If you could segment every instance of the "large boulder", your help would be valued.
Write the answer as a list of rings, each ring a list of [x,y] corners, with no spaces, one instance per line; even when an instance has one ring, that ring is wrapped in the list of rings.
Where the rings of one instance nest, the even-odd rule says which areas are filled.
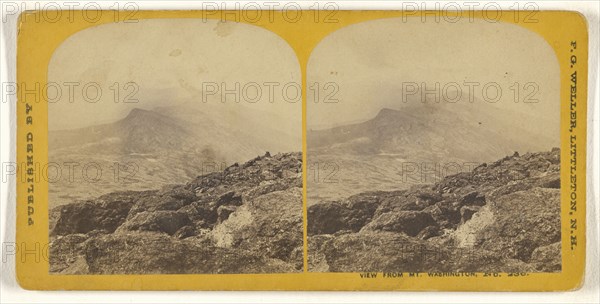
[[[238,248],[253,252],[258,255],[281,260],[293,264],[297,271],[302,269],[302,256],[293,255],[294,249],[303,245],[302,200],[302,192],[300,188],[291,188],[284,191],[277,191],[260,196],[235,209],[228,217],[214,227],[208,235],[211,240],[219,247],[226,248]]]
[[[102,230],[108,233],[112,233],[124,222],[136,200],[144,197],[147,194],[143,192],[118,192],[102,196],[97,199],[79,203],[73,203],[56,207],[52,212],[54,218],[50,228],[50,234],[54,236],[58,235],[62,235],[87,233],[94,230]]]
[[[495,221],[477,234],[477,245],[486,250],[501,253],[509,257],[527,262],[531,259],[533,251],[539,247],[549,245],[560,241],[561,234],[560,215],[560,190],[548,188],[535,188],[525,191],[521,191],[502,196],[496,198],[490,207]]]

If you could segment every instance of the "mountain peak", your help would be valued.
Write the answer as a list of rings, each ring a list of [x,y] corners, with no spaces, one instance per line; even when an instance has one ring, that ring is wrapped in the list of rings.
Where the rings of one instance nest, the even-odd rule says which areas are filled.
[[[378,113],[376,117],[377,118],[382,118],[395,115],[400,111],[388,108],[382,108]]]
[[[145,115],[150,115],[154,114],[154,112],[147,110],[146,110],[139,108],[133,108],[129,113],[127,116],[127,118],[138,117],[136,116]]]
[[[158,112],[151,110],[147,110],[139,108],[133,108],[129,113],[122,121],[123,122],[129,124],[150,124],[169,123],[169,124],[173,122],[172,119]]]

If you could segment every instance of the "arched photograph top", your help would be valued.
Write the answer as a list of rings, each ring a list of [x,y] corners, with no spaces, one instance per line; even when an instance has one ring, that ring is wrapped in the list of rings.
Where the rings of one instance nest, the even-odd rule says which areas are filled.
[[[441,272],[462,271],[485,272],[553,272],[561,270],[560,183],[560,69],[554,50],[539,34],[514,24],[464,20],[454,23],[423,23],[420,18],[389,18],[358,23],[344,27],[326,36],[313,50],[307,68],[307,84],[329,84],[330,90],[307,90],[307,191],[310,270],[318,272]]]
[[[48,105],[48,145],[50,168],[49,197],[50,273],[59,274],[252,273],[299,272],[303,264],[302,252],[301,107],[301,87],[300,68],[294,52],[286,42],[274,33],[256,26],[227,21],[191,19],[148,19],[133,23],[115,23],[93,27],[74,34],[59,46],[53,55],[48,71],[49,81],[70,94],[52,95]]]

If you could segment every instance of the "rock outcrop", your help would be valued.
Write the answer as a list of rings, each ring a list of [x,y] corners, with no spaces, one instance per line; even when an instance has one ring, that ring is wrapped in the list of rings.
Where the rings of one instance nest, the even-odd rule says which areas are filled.
[[[199,176],[187,184],[170,186],[154,191],[132,191],[111,193],[88,201],[59,206],[51,210],[50,272],[54,273],[73,274],[219,273],[250,273],[295,272],[302,270],[302,184],[301,153],[293,153],[272,155],[268,153],[243,164],[235,164],[222,171]]]
[[[322,202],[308,207],[308,227],[309,271],[325,272],[391,271],[430,272],[480,271],[485,272],[561,272],[560,189],[560,151],[555,149],[550,152],[515,154],[492,163],[483,164],[470,171],[449,176],[432,185],[422,185],[399,191],[374,191],[357,194],[341,200]],[[64,274],[245,273],[298,272],[302,270],[302,170],[300,153],[260,156],[242,164],[235,164],[221,171],[199,176],[186,184],[169,186],[159,190],[115,192],[91,200],[59,206],[50,211],[50,272]]]
[[[473,170],[446,177],[436,184],[416,186],[408,190],[389,192],[370,192],[354,195],[345,200],[324,202],[308,207],[309,258],[310,271],[350,272],[367,271],[429,271],[544,272],[561,271],[560,194],[560,150],[554,149],[550,152],[515,154],[492,163],[480,165]]]

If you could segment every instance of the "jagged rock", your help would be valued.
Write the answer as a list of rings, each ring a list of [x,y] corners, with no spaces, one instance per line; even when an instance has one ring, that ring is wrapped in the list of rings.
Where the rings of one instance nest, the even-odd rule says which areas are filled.
[[[510,272],[560,271],[560,150],[554,149],[549,152],[517,154],[477,167],[471,171],[448,176],[434,185],[414,186],[408,190],[396,191],[380,191],[357,194],[356,197],[371,197],[377,209],[371,217],[365,217],[359,208],[353,209],[342,200],[335,202],[322,202],[309,207],[308,223],[309,239],[309,268],[324,271],[475,271]],[[364,226],[358,231],[348,228],[348,222],[358,221]],[[409,251],[404,246],[412,246]]]
[[[146,212],[146,211],[135,214],[132,218],[127,220],[117,231],[119,232],[130,231],[151,231],[162,232],[173,235],[181,228],[191,223],[190,219],[185,214],[174,211],[166,211],[162,210],[160,211]]]
[[[168,185],[157,191],[112,193],[84,203],[76,203],[55,208],[50,211],[52,232],[50,248],[50,272],[55,273],[89,274],[214,273],[269,273],[302,271],[303,263],[302,183],[302,153],[280,153],[256,158],[249,162],[228,167],[226,170],[205,174],[184,185]],[[272,172],[273,179],[263,176],[262,171]]]
[[[369,231],[377,231],[375,230],[386,231],[401,232],[411,236],[415,236],[425,228],[429,226],[433,226],[437,225],[431,215],[425,212],[415,211],[400,211],[398,212],[392,212],[383,214],[375,218],[360,230]]]

